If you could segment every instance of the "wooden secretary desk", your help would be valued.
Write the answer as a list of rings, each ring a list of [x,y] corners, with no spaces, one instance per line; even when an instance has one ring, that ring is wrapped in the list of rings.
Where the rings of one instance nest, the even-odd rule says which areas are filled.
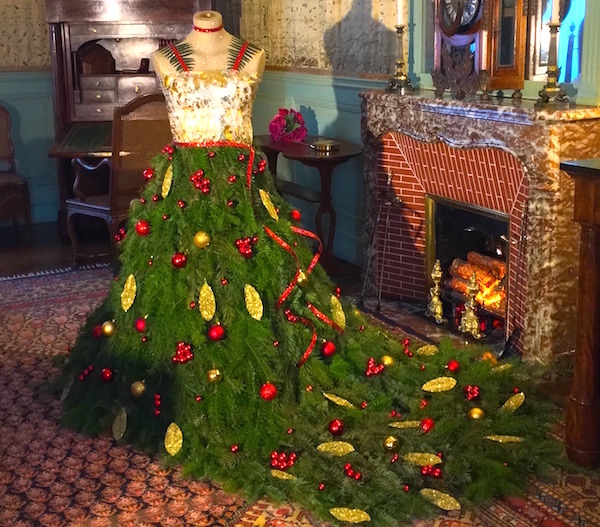
[[[53,79],[55,144],[49,153],[58,163],[59,204],[58,219],[61,237],[67,241],[65,200],[73,195],[72,189],[74,177],[70,160],[75,157],[85,158],[110,156],[111,124],[114,109],[145,93],[159,90],[154,72],[150,68],[149,56],[161,46],[184,37],[191,30],[193,15],[196,11],[213,9],[213,0],[76,0],[46,0],[47,21],[49,25]]]

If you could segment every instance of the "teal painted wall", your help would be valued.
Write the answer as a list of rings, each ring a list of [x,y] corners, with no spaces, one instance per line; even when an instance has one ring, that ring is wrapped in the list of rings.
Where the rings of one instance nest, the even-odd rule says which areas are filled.
[[[31,198],[32,218],[33,223],[56,222],[59,197],[55,161],[48,157],[48,153],[54,141],[51,71],[40,72],[0,72],[0,103],[8,109],[12,122],[12,138],[14,145],[17,171],[28,180]]]

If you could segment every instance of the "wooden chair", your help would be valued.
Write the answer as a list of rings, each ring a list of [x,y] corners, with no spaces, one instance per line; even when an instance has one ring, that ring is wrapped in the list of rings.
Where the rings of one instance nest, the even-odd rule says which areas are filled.
[[[31,235],[31,219],[30,198],[27,180],[16,173],[16,168],[14,156],[14,148],[11,136],[11,119],[8,110],[0,104],[0,220],[12,219],[15,226],[18,226],[18,218],[23,219],[26,227],[26,236],[28,240]]]
[[[77,216],[87,216],[99,218],[106,222],[110,237],[110,253],[115,264],[117,255],[115,238],[120,227],[127,220],[130,202],[139,196],[140,191],[144,184],[143,171],[150,166],[150,161],[164,146],[172,141],[172,137],[164,98],[161,93],[153,93],[137,97],[125,105],[115,109],[113,122],[111,159],[106,158],[95,165],[91,165],[79,159],[74,159],[75,177],[73,188],[74,197],[66,200],[67,216],[67,227],[73,250],[74,265],[77,266],[82,258],[93,258],[101,255],[97,253],[93,254],[82,252],[78,238],[75,220]]]

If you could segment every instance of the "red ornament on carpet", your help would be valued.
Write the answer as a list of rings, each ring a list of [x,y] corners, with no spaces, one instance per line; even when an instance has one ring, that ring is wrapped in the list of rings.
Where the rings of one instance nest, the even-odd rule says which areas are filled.
[[[113,370],[109,368],[103,368],[100,375],[103,382],[108,383],[112,382],[114,374]]]
[[[338,436],[342,435],[345,429],[344,423],[340,420],[338,419],[334,419],[329,423],[328,428],[330,433],[334,436]]]
[[[135,227],[137,234],[141,236],[145,236],[149,234],[150,232],[150,225],[148,221],[145,220],[141,220],[136,223]]]
[[[422,419],[420,423],[420,428],[424,431],[422,432],[428,433],[433,429],[435,424],[433,419],[429,417],[425,417],[427,418]]]
[[[207,333],[209,340],[213,341],[219,341],[225,338],[226,334],[225,328],[219,324],[214,324],[216,325],[210,326]]]
[[[325,341],[321,347],[321,352],[323,356],[323,357],[328,358],[332,357],[335,353],[336,351],[336,347],[334,343],[330,341]]]
[[[266,401],[270,401],[274,399],[277,395],[278,391],[276,386],[272,382],[267,382],[262,385],[260,389],[260,395],[262,399]]]
[[[174,267],[180,269],[185,267],[187,263],[187,258],[185,254],[181,253],[178,252],[173,255],[172,259],[172,263]]]
[[[453,373],[457,373],[460,369],[460,364],[455,360],[453,359],[448,362],[446,366],[449,371]]]
[[[294,221],[299,222],[301,219],[301,214],[299,210],[295,209],[294,209],[290,212],[290,216]]]
[[[136,330],[141,333],[145,331],[146,329],[146,319],[144,318],[140,318],[136,320],[135,325]]]

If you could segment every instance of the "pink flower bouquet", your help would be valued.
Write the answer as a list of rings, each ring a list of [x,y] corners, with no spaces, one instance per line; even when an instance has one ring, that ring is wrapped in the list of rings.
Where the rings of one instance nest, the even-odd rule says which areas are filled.
[[[273,118],[269,124],[269,132],[270,136],[273,141],[286,143],[303,141],[307,134],[307,130],[302,115],[298,112],[292,109],[286,109],[280,108],[278,112]]]

